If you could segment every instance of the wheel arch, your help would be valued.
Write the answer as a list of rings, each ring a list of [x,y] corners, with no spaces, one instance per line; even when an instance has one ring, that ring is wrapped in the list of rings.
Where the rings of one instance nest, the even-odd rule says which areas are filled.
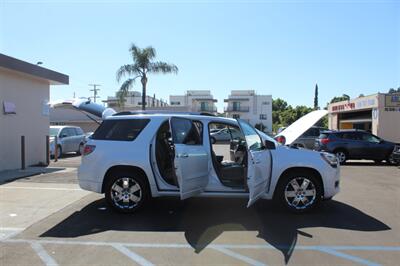
[[[109,178],[112,177],[113,173],[120,172],[128,172],[134,174],[138,174],[143,177],[143,178],[145,182],[148,187],[149,191],[151,191],[151,189],[147,174],[146,173],[142,168],[136,166],[126,165],[114,165],[107,170],[104,176],[101,191],[101,193],[105,193],[105,187]]]
[[[275,198],[277,189],[283,181],[285,177],[292,173],[295,173],[301,171],[306,171],[311,173],[317,178],[320,183],[322,191],[322,196],[324,196],[325,195],[324,184],[322,177],[322,176],[318,170],[314,168],[310,167],[292,167],[285,169],[280,175],[276,184],[274,188],[273,197],[274,198]]]

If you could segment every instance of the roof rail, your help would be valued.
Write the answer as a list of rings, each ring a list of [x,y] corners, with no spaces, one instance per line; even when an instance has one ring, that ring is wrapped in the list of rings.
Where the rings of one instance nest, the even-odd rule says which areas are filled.
[[[215,116],[214,114],[203,112],[190,112],[172,111],[162,110],[156,111],[152,110],[148,111],[137,110],[139,111],[124,111],[113,114],[113,116],[129,115],[133,115],[152,114],[168,114],[175,115],[173,114],[190,115],[194,115],[211,116]]]

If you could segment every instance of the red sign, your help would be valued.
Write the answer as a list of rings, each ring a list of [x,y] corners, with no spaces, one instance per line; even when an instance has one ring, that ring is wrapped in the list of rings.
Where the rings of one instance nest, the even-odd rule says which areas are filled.
[[[343,104],[335,106],[332,107],[332,111],[339,111],[355,109],[355,103],[345,103],[347,104]]]

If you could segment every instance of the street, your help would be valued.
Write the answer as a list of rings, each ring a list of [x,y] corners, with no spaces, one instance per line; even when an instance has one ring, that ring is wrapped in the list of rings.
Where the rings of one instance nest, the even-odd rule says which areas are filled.
[[[364,161],[353,161],[342,167],[341,191],[332,201],[324,202],[320,208],[313,213],[298,215],[288,213],[268,201],[260,201],[254,207],[246,208],[246,199],[211,198],[197,198],[181,201],[177,198],[155,198],[146,209],[134,214],[119,214],[107,208],[103,196],[81,190],[77,184],[76,169],[80,162],[80,156],[68,156],[50,165],[64,170],[20,179],[0,186],[0,265],[7,265],[157,265],[196,265],[200,264],[223,265],[322,265],[391,265],[400,259],[400,171],[396,166],[377,165]]]

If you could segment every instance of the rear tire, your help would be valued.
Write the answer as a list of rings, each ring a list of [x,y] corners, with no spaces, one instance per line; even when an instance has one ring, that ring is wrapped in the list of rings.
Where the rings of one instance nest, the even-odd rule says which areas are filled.
[[[110,175],[105,186],[105,197],[107,204],[117,211],[123,213],[132,213],[137,211],[141,209],[150,198],[150,191],[144,176],[138,173],[126,172],[115,172],[110,174]]]
[[[61,158],[62,156],[62,149],[60,145],[58,145],[57,148],[57,158]]]
[[[345,164],[347,159],[348,159],[348,156],[346,151],[342,150],[337,150],[334,152],[337,157],[340,164]]]
[[[319,205],[322,199],[323,193],[322,185],[319,179],[313,172],[305,170],[299,171],[292,171],[283,176],[279,183],[275,192],[275,201],[282,206],[295,213],[302,213],[310,211],[315,208]]]

